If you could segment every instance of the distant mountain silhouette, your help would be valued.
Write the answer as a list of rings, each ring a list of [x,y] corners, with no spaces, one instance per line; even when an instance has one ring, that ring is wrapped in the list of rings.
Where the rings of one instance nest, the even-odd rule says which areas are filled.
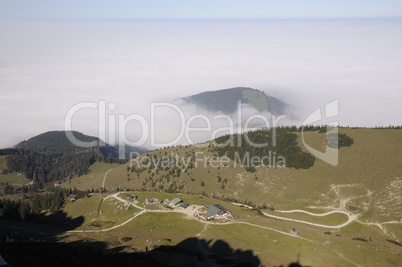
[[[286,109],[290,106],[287,104],[276,98],[268,95],[264,92],[256,89],[244,87],[233,88],[214,91],[209,91],[183,98],[186,102],[191,103],[209,110],[218,111],[228,114],[235,112],[237,110],[239,101],[243,104],[248,104],[250,105],[260,112],[268,111],[274,115],[281,115],[286,113]]]

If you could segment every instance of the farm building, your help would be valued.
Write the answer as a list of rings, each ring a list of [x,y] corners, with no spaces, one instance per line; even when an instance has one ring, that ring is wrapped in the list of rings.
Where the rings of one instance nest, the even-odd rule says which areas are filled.
[[[209,206],[203,216],[206,220],[218,218],[223,217],[230,214],[230,212],[220,205],[219,204],[215,204]]]
[[[173,208],[177,206],[175,205],[177,205],[182,202],[182,200],[178,198],[175,198],[170,201],[169,206]]]

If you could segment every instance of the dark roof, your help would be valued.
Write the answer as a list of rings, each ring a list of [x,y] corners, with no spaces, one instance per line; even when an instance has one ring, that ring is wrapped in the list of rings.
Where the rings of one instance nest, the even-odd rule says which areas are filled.
[[[180,207],[185,208],[186,208],[190,205],[187,203],[182,203],[184,204],[180,205]]]

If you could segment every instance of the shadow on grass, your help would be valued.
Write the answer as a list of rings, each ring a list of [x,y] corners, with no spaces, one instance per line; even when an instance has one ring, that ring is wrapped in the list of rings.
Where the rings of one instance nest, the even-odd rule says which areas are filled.
[[[261,266],[261,260],[250,250],[233,250],[229,244],[222,240],[215,241],[200,239],[194,237],[186,239],[174,246],[161,246],[148,251],[127,253],[124,246],[109,248],[107,243],[94,240],[90,238],[71,242],[56,242],[61,240],[58,234],[79,227],[84,221],[83,217],[72,219],[66,216],[62,211],[47,216],[40,213],[33,222],[28,223],[5,221],[1,221],[0,236],[0,253],[10,266],[149,266]],[[297,263],[292,263],[287,266],[302,266]],[[46,233],[39,234],[43,229],[47,229]]]
[[[84,221],[84,217],[82,216],[73,219],[69,218],[65,212],[61,211],[57,211],[57,212],[50,214],[47,215],[43,214],[36,215],[33,221],[40,224],[45,225],[50,225],[54,227],[59,232],[71,230],[73,230],[82,225]]]

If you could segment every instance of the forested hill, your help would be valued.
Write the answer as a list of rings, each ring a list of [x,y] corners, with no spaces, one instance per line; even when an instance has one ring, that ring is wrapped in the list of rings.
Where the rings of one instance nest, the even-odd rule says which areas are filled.
[[[39,135],[19,143],[12,149],[6,149],[0,150],[0,155],[7,156],[5,161],[7,169],[2,172],[22,172],[28,179],[32,179],[36,186],[42,187],[49,183],[61,180],[75,176],[80,176],[88,173],[91,165],[96,162],[119,163],[125,163],[125,160],[119,159],[118,148],[105,144],[101,147],[102,142],[99,138],[85,135],[79,132],[73,132],[74,137],[82,142],[94,142],[95,146],[88,148],[76,146],[68,139],[65,131],[51,131]],[[126,147],[126,153],[136,151],[141,154],[145,152],[146,149]]]
[[[75,145],[68,139],[65,131],[50,131],[31,138],[26,141],[22,141],[14,147],[45,154],[72,154],[94,152],[96,156],[108,158],[119,158],[119,151],[118,147],[111,146],[96,137],[86,135],[76,131],[72,131],[74,137],[81,142],[93,143],[95,145],[89,148],[81,147]],[[136,152],[140,154],[147,152],[147,149],[139,147],[132,147],[126,146],[125,151],[126,157],[131,152]]]
[[[72,133],[74,137],[78,140],[82,142],[86,142],[95,144],[95,146],[89,148],[81,147],[75,145],[68,139],[65,131],[50,131],[31,138],[26,141],[23,141],[16,145],[15,148],[19,148],[45,154],[72,154],[84,152],[88,152],[92,151],[99,155],[99,156],[117,158],[118,156],[118,150],[114,147],[104,144],[104,147],[98,145],[103,143],[99,138],[91,136],[86,135],[79,132],[73,131]]]

